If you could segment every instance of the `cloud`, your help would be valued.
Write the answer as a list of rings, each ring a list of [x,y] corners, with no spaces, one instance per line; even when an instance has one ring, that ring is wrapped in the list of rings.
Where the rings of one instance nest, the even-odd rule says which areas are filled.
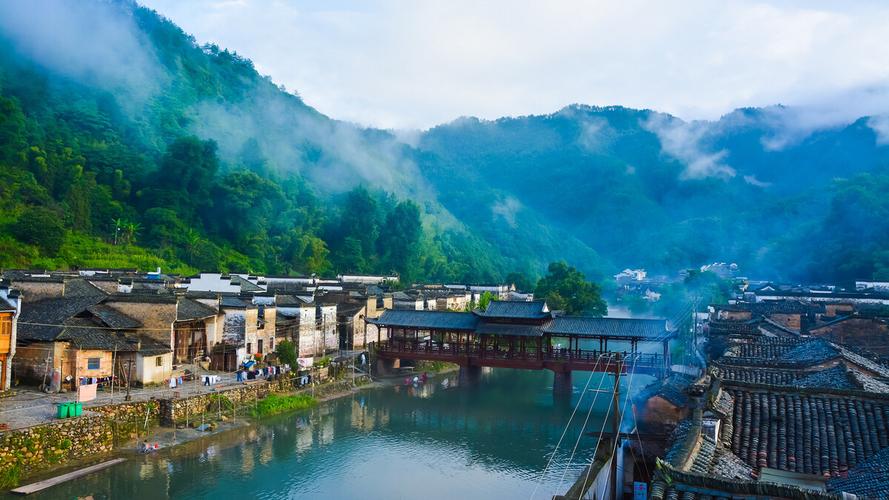
[[[661,148],[664,153],[680,161],[686,167],[680,175],[683,180],[701,179],[709,177],[727,178],[734,177],[736,173],[734,169],[723,162],[727,153],[724,149],[716,152],[707,152],[702,144],[712,125],[707,122],[692,122],[688,123],[676,118],[666,115],[653,113],[641,125],[656,135],[661,143]]]
[[[592,152],[601,150],[609,144],[611,140],[611,135],[613,132],[607,120],[601,117],[580,117],[580,133],[577,140],[578,144],[587,150]]]
[[[771,186],[772,184],[768,182],[761,181],[753,175],[745,175],[743,178],[744,181],[749,184],[756,187],[765,188]]]
[[[262,72],[300,93],[308,102],[330,116],[382,128],[426,128],[467,114],[489,119],[513,115],[548,114],[570,102],[655,109],[691,120],[714,119],[738,107],[782,104],[795,107],[819,103],[823,110],[847,120],[860,111],[848,89],[882,88],[889,79],[889,51],[884,50],[889,5],[878,2],[783,1],[779,0],[710,2],[703,0],[682,0],[675,2],[566,0],[558,3],[527,0],[414,2],[340,0],[335,2],[283,1],[143,0],[204,42],[217,42],[253,59]],[[872,109],[858,116],[889,112],[889,99],[881,94],[868,102]]]
[[[521,207],[521,203],[514,197],[509,196],[496,202],[490,207],[495,220],[498,218],[502,218],[510,227],[517,228],[517,223],[516,216]]]
[[[884,145],[889,144],[889,115],[881,115],[870,117],[867,121],[867,125],[875,132],[876,138],[876,143],[879,145]]]
[[[129,6],[108,1],[84,2],[69,0],[0,1],[0,36],[8,38],[18,53],[51,70],[78,81],[114,92],[122,103],[132,105],[134,99],[140,103],[157,92],[163,82],[163,74],[145,36],[136,25]]]

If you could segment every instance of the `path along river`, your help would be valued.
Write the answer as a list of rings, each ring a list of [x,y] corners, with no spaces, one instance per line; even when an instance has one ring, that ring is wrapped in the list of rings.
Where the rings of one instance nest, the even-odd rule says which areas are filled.
[[[570,403],[552,401],[552,373],[486,369],[479,384],[459,387],[456,375],[432,378],[422,387],[391,386],[370,389],[322,404],[311,410],[272,417],[247,428],[211,437],[150,456],[131,456],[128,461],[96,474],[46,490],[30,498],[74,498],[83,497],[124,499],[191,498],[230,499],[276,498],[361,499],[511,499],[532,498],[550,498],[553,493],[564,492],[590,458],[597,440],[582,434],[572,459],[572,453],[585,420],[587,431],[599,432],[609,408],[612,377],[574,373],[575,393]],[[589,378],[590,383],[547,472],[543,473]],[[602,390],[592,412],[588,411],[601,382]],[[633,385],[643,382],[640,375]]]

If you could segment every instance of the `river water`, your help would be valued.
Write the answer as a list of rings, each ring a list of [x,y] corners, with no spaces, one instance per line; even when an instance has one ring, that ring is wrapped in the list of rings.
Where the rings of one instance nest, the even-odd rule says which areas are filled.
[[[585,422],[587,431],[598,433],[605,423],[613,377],[596,374],[574,373],[575,393],[571,401],[553,402],[551,373],[500,369],[484,371],[481,383],[459,387],[456,375],[433,378],[421,387],[398,385],[364,390],[357,394],[323,403],[311,410],[277,416],[241,430],[215,436],[152,456],[132,456],[120,465],[44,491],[37,498],[74,498],[83,497],[124,499],[189,498],[450,499],[510,499],[547,498],[566,490],[592,455],[597,440],[581,432]],[[578,408],[557,451],[553,453],[574,410]],[[599,385],[604,390],[589,411]]]

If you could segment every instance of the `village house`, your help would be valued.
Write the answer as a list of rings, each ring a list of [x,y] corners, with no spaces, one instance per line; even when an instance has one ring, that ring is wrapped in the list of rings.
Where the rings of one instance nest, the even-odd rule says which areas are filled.
[[[137,385],[161,382],[160,374],[165,373],[168,379],[172,371],[172,353],[168,345],[144,334],[144,325],[136,319],[121,312],[105,303],[106,296],[92,296],[51,298],[25,303],[22,308],[17,341],[17,355],[12,362],[16,379],[45,387],[52,392],[62,389],[74,390],[83,379],[95,379],[101,383],[107,383],[113,375],[126,381],[132,372],[127,361],[132,360],[136,371],[131,382]],[[152,366],[151,370],[137,370],[141,366]]]
[[[318,333],[320,337],[316,342],[316,346],[320,351],[316,351],[318,355],[322,356],[339,348],[339,341],[337,329],[337,303],[317,303]]]
[[[889,317],[883,316],[871,316],[866,314],[842,315],[831,319],[825,317],[826,321],[820,322],[815,326],[809,329],[809,335],[845,345],[855,346],[881,356],[885,359],[889,359]]]
[[[366,311],[367,303],[342,303],[337,305],[337,326],[339,341],[339,348],[343,350],[358,350],[365,348],[367,340],[366,335],[367,331],[365,327]]]
[[[634,398],[634,413],[650,428],[667,426],[671,427],[676,425],[688,416],[690,407],[687,389],[695,380],[691,377],[680,374],[673,374],[667,378],[656,380],[641,390]]]
[[[397,291],[392,294],[393,298],[393,308],[403,310],[422,310],[426,309],[426,299],[418,291],[411,294],[401,291]],[[430,299],[434,302],[434,299]]]
[[[511,293],[516,291],[515,286],[510,284],[483,284],[479,285],[469,285],[468,288],[472,293],[472,300],[477,303],[482,295],[487,292],[492,294],[495,299],[500,300],[509,300]]]
[[[216,344],[219,324],[219,312],[217,308],[194,299],[182,296],[177,299],[176,318],[174,325],[174,339],[172,344],[174,355],[174,363],[193,363],[196,359],[209,356],[210,350]]]
[[[223,314],[222,335],[212,352],[211,367],[216,370],[233,371],[237,366],[256,355],[263,356],[274,351],[276,329],[275,325],[276,311],[274,304],[263,303],[259,304],[254,303],[252,297],[238,296],[221,296],[219,302],[220,310]]]
[[[18,320],[21,309],[21,294],[16,290],[10,288],[5,282],[0,284],[0,392],[10,389],[12,378],[12,362],[16,353],[16,347]]]
[[[276,295],[277,318],[276,323],[276,339],[292,341],[296,347],[298,356],[304,358],[313,356],[316,350],[317,338],[321,336],[318,332],[318,323],[316,317],[317,309],[312,295]]]

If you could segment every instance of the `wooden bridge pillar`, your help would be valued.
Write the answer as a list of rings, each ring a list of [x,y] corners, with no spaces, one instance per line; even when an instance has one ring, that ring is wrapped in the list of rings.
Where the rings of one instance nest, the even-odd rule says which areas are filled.
[[[477,384],[481,378],[481,367],[469,365],[467,366],[461,365],[459,369],[458,379],[460,385],[468,385]]]
[[[570,371],[554,371],[554,376],[553,389],[554,395],[570,395],[573,393],[572,372]]]

